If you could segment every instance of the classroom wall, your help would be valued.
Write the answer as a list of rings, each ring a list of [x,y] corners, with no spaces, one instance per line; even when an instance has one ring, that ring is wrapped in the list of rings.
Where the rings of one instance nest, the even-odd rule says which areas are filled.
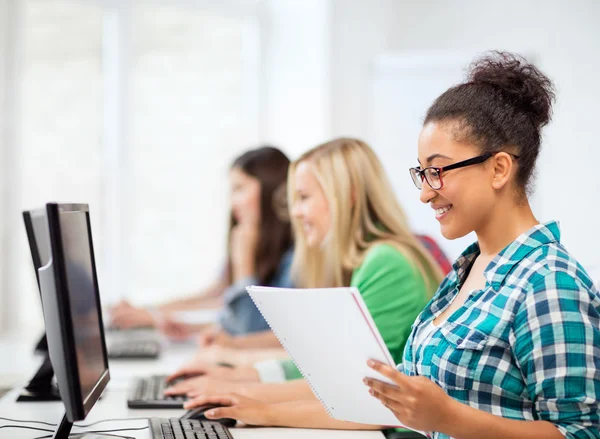
[[[557,90],[557,101],[553,121],[546,131],[538,170],[537,191],[537,213],[540,220],[557,219],[561,221],[564,243],[587,266],[600,270],[600,257],[597,250],[600,238],[598,193],[600,189],[600,180],[591,164],[600,162],[600,150],[597,145],[596,123],[599,113],[597,103],[600,99],[600,84],[598,73],[600,69],[600,30],[600,2],[593,0],[562,1],[558,0],[485,2],[470,0],[456,2],[376,0],[368,1],[333,0],[332,67],[332,125],[334,135],[366,136],[370,96],[369,83],[376,57],[382,53],[433,53],[448,52],[471,55],[490,49],[503,49],[532,55],[538,65],[554,80]],[[416,148],[416,143],[408,147]]]
[[[375,66],[382,55],[419,55],[452,53],[469,58],[482,51],[494,48],[518,51],[531,56],[554,80],[559,94],[553,123],[546,129],[534,207],[540,219],[560,219],[565,243],[600,280],[600,258],[596,249],[600,242],[598,193],[600,186],[593,164],[600,163],[600,153],[595,142],[596,103],[600,98],[600,58],[600,2],[593,0],[506,1],[498,3],[469,0],[449,2],[396,0],[268,0],[252,2],[253,13],[240,16],[234,0],[225,9],[215,8],[205,18],[201,2],[175,2],[179,5],[197,5],[187,12],[171,2],[153,1],[143,19],[162,31],[137,32],[133,43],[157,36],[158,57],[149,58],[135,52],[132,108],[138,108],[131,120],[131,141],[139,147],[130,151],[137,164],[123,174],[149,198],[161,196],[172,201],[173,188],[185,180],[188,191],[180,193],[171,212],[162,207],[169,203],[157,203],[157,212],[145,212],[153,227],[133,227],[127,249],[137,262],[128,264],[127,272],[149,283],[142,285],[129,279],[129,287],[110,289],[108,280],[102,284],[112,300],[122,296],[141,303],[159,300],[167,295],[190,292],[215,276],[224,257],[227,169],[230,158],[259,140],[280,145],[292,158],[333,136],[348,135],[373,140],[370,122]],[[31,315],[39,315],[38,299],[19,214],[20,209],[37,205],[47,198],[82,199],[79,186],[52,197],[50,185],[36,192],[34,182],[27,183],[24,177],[36,164],[28,160],[27,169],[18,162],[35,156],[33,146],[47,149],[46,134],[29,116],[39,89],[56,77],[54,98],[59,101],[74,89],[61,85],[60,75],[46,75],[49,63],[65,74],[83,65],[76,58],[82,53],[65,51],[46,59],[47,49],[31,52],[42,60],[31,64],[30,47],[44,47],[44,33],[26,33],[23,39],[21,88],[7,87],[6,74],[11,58],[11,27],[3,26],[0,31],[0,103],[10,90],[25,100],[19,125],[10,125],[11,116],[0,110],[0,231],[0,310],[12,309],[11,303],[19,301],[20,315],[9,314],[24,325]],[[248,73],[243,76],[245,98],[238,103],[235,92],[223,103],[242,110],[227,110],[228,121],[243,121],[223,130],[223,138],[209,137],[203,123],[212,128],[217,125],[195,115],[207,101],[203,82],[193,80],[211,72],[201,65],[214,45],[207,44],[202,57],[192,58],[202,47],[202,26],[194,24],[213,17],[223,32],[239,20],[249,24],[243,32],[259,40],[257,48],[246,38],[243,49]],[[94,66],[98,66],[102,16],[98,3],[81,0],[61,0],[55,12],[90,14],[94,21]],[[173,139],[157,131],[163,126],[176,133],[191,159],[173,179],[178,162],[175,156],[150,162],[148,150],[166,144],[174,154]],[[417,147],[416,140],[380,151],[381,157],[400,178],[408,178],[406,159],[398,160]],[[48,3],[43,0],[0,0],[0,19],[9,19],[9,6],[19,4],[32,14],[23,16],[24,24],[44,17],[37,12]],[[84,130],[90,139],[73,141],[70,134],[82,131],[86,125],[52,138],[55,145],[100,144],[98,131]],[[156,100],[139,99],[145,89],[181,107],[183,116],[161,111],[170,107]],[[211,180],[218,190],[201,195],[195,187],[198,173]],[[87,87],[94,99],[93,108],[101,108],[99,87]],[[167,228],[160,243],[144,238]],[[201,152],[206,145],[220,145],[207,156]],[[203,214],[206,199],[216,213]],[[146,179],[140,179],[139,166],[147,166]],[[0,326],[12,324],[0,313]],[[6,141],[22,134],[21,144]],[[17,195],[25,191],[36,195],[33,199]],[[209,92],[232,91],[224,85]],[[188,25],[169,25],[176,18]],[[97,245],[105,260],[111,255]],[[65,26],[65,32],[77,32],[74,26]],[[89,122],[101,123],[87,112]],[[163,47],[169,40],[177,50]],[[55,126],[40,113],[40,120]],[[161,173],[160,165],[171,164]],[[79,23],[66,17],[65,23]],[[448,247],[453,257],[456,248]],[[105,184],[95,180],[94,187]]]

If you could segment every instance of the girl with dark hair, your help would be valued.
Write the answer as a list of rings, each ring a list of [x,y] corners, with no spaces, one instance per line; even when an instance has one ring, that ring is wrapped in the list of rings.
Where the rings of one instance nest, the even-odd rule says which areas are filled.
[[[395,386],[372,379],[364,379],[372,394],[393,411],[401,423],[429,434],[430,438],[481,439],[584,439],[600,438],[600,296],[585,270],[561,243],[558,222],[538,223],[527,200],[541,143],[541,129],[549,122],[554,94],[551,80],[523,58],[507,53],[494,52],[474,62],[467,81],[444,92],[428,109],[418,144],[419,166],[409,170],[423,203],[430,204],[446,238],[454,239],[475,231],[478,241],[466,249],[414,325],[398,370],[370,360],[369,365],[394,382]]]
[[[289,272],[292,256],[292,235],[286,200],[286,187],[287,173],[290,162],[284,153],[274,147],[264,146],[242,154],[234,161],[230,169],[229,178],[231,193],[231,208],[227,263],[222,277],[199,297],[170,302],[152,309],[135,308],[127,303],[121,303],[111,310],[112,323],[118,327],[159,326],[173,337],[185,337],[206,326],[184,324],[168,317],[171,312],[196,308],[221,308],[218,330],[210,330],[213,338],[224,332],[224,337],[267,331],[268,326],[244,288],[252,284],[285,287],[291,286]]]

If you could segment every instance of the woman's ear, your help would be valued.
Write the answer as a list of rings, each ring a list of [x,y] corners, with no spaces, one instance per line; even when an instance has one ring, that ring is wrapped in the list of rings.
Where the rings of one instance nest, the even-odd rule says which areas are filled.
[[[514,167],[514,163],[512,158],[510,154],[504,152],[500,152],[493,156],[493,172],[492,187],[497,190],[501,189],[507,184],[510,179],[513,172]]]

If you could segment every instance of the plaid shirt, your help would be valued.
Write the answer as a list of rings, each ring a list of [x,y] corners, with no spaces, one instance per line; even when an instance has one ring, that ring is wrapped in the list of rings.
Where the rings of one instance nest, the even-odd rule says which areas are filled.
[[[404,361],[398,368],[408,375],[424,375],[442,387],[449,396],[472,407],[503,417],[518,420],[544,420],[553,423],[567,439],[600,438],[600,296],[586,272],[560,243],[560,230],[556,222],[538,225],[518,238],[495,257],[485,271],[486,283],[484,289],[474,291],[462,307],[455,312],[430,335],[430,342],[419,346],[412,346],[417,328],[430,322],[443,312],[457,295],[471,264],[479,253],[478,243],[473,244],[459,258],[433,298],[415,322],[404,353]],[[438,439],[449,438],[442,433],[432,433],[431,437]]]

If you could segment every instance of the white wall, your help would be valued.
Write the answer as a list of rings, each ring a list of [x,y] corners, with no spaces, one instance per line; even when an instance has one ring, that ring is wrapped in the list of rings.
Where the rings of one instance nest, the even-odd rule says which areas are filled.
[[[308,149],[329,139],[331,135],[331,84],[330,80],[331,32],[330,24],[332,19],[330,0],[268,0],[265,4],[263,19],[263,103],[260,134],[262,139],[281,147],[293,158]]]
[[[0,3],[0,98],[0,113],[5,113],[7,108],[5,88],[6,72],[6,55],[5,55],[7,43],[7,4],[6,0],[1,0]],[[6,194],[5,190],[6,182],[5,176],[7,147],[6,146],[6,126],[4,118],[0,118],[0,213],[6,209]],[[6,237],[4,215],[0,215],[0,255],[5,246],[5,235]],[[0,291],[3,289],[5,277],[4,272],[4,258],[0,257]],[[0,331],[4,330],[6,311],[0,311]],[[0,293],[0,310],[6,310],[4,295]]]
[[[103,1],[69,0],[0,0],[0,17],[13,25],[0,25],[0,92],[15,95],[0,112],[0,139],[0,240],[0,277],[0,298],[2,302],[0,325],[38,330],[31,322],[41,323],[39,300],[20,216],[21,209],[39,206],[50,200],[90,202],[102,300],[108,304],[123,296],[137,303],[162,301],[174,295],[192,293],[219,275],[225,255],[226,218],[228,213],[227,171],[233,157],[261,142],[274,142],[293,157],[331,136],[329,65],[331,12],[329,0],[280,0],[215,2],[208,0],[134,2],[132,14],[117,31]],[[19,62],[19,70],[5,82],[5,76]],[[11,38],[13,30],[19,31],[19,38]]]
[[[257,127],[225,130],[233,137],[222,144],[243,148],[256,140],[278,144],[293,158],[309,148],[334,136],[345,135],[360,136],[371,142],[369,118],[373,97],[371,93],[377,56],[387,53],[433,53],[456,52],[470,57],[483,50],[497,48],[533,54],[538,63],[557,83],[558,97],[554,121],[547,131],[539,170],[538,193],[539,219],[555,218],[562,221],[565,242],[584,264],[600,266],[596,248],[600,241],[600,233],[594,225],[600,213],[597,201],[600,187],[593,164],[600,163],[600,155],[595,142],[596,104],[600,99],[600,83],[597,79],[600,68],[600,2],[593,0],[506,1],[502,2],[410,0],[265,0],[252,3],[250,10],[258,12],[260,31],[260,74],[250,73],[247,80],[258,84],[244,105],[258,107],[257,114],[249,117]],[[11,198],[21,179],[8,176],[5,170],[23,173],[17,167],[7,165],[6,154],[0,156],[0,228],[3,232],[0,244],[0,297],[3,309],[8,309],[6,300],[14,300],[22,283],[6,283],[6,272],[15,259],[14,244],[8,237],[18,235],[24,250],[22,228],[18,216],[20,206]],[[186,282],[199,286],[213,270],[201,262],[222,254],[223,225],[197,259],[203,271],[186,265]],[[397,158],[409,156],[416,147],[415,142],[396,146],[404,149],[397,155],[392,148],[381,151],[383,160],[399,178],[407,178],[406,168],[413,164]],[[234,151],[221,149],[218,155],[211,151],[210,173],[203,176],[224,189],[226,166],[221,157],[234,155]],[[5,44],[10,28],[3,25],[0,29],[0,81],[4,84],[7,65],[3,62],[16,48]],[[221,195],[218,214],[210,218],[210,224],[223,224],[227,201]],[[22,0],[0,0],[0,19],[7,18],[7,5],[17,5]],[[197,240],[204,240],[209,228],[206,224],[193,228]],[[157,298],[160,291],[184,291],[184,285],[169,288],[157,286],[156,295],[147,296],[148,300]],[[6,153],[7,131],[0,126],[0,154]],[[190,147],[203,140],[202,136],[195,136],[187,147],[201,156],[203,151]],[[36,300],[33,278],[29,272],[29,299]],[[176,4],[196,5],[222,2],[182,0]],[[18,263],[31,267],[24,251],[18,253]],[[13,145],[11,161],[26,153]],[[236,0],[228,3],[237,17]],[[0,119],[5,125],[11,121],[5,113]],[[78,4],[79,0],[63,0],[62,4]],[[102,2],[84,2],[89,8]],[[153,5],[165,5],[165,1],[154,0]],[[148,263],[142,262],[139,267],[150,270]],[[168,179],[172,168],[160,177]],[[6,181],[10,181],[12,192],[8,193]],[[202,26],[190,26],[199,32]],[[11,214],[16,220],[8,223]],[[3,86],[0,92],[11,89]]]
[[[14,181],[17,171],[13,165],[13,159],[18,156],[18,150],[12,147],[17,140],[18,132],[17,127],[18,91],[15,86],[17,79],[18,64],[20,60],[17,34],[20,16],[17,12],[18,8],[15,0],[0,0],[0,115],[4,115],[0,119],[0,292],[14,290],[15,285],[14,280],[10,275],[15,269],[16,264],[14,258],[2,257],[16,249],[17,241],[14,236],[15,228],[19,220],[19,213],[16,207],[16,196],[15,192],[18,188],[18,184]],[[15,325],[17,320],[14,310],[17,300],[15,295],[0,294],[0,331],[7,329]]]
[[[600,99],[600,56],[600,2],[595,0],[561,1],[523,1],[485,2],[466,0],[459,2],[372,0],[334,0],[332,87],[333,134],[364,136],[368,135],[369,83],[376,55],[386,52],[434,52],[447,51],[473,55],[489,49],[500,49],[533,54],[537,63],[555,82],[558,93],[553,121],[546,131],[538,173],[537,195],[539,199],[538,215],[540,220],[556,219],[561,220],[564,242],[585,266],[600,266],[597,246],[600,242],[600,230],[597,226],[600,206],[597,201],[600,184],[594,165],[600,162],[595,126],[598,115],[597,103]],[[399,164],[401,173],[412,163]],[[416,148],[416,143],[407,147]]]

